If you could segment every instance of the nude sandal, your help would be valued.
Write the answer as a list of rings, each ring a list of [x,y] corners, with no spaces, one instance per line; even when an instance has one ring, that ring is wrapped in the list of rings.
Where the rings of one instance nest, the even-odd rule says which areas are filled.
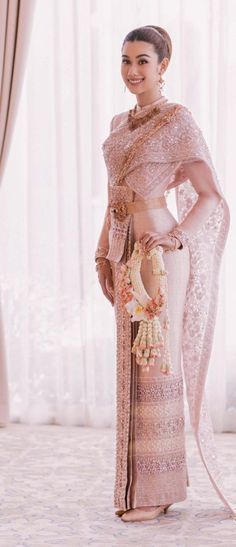
[[[135,517],[130,512],[134,509],[130,509],[122,513],[121,518],[124,522],[128,522],[141,521],[151,520],[157,518],[162,513],[166,514],[171,504],[170,504],[163,506],[159,506],[153,511],[147,512],[149,511],[141,510],[141,508],[138,515],[137,513]]]

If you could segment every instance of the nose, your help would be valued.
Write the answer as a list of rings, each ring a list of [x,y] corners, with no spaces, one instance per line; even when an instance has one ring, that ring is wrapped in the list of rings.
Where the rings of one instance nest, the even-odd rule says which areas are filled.
[[[129,78],[138,79],[140,77],[137,73],[129,72],[127,73],[129,74],[127,74]]]
[[[136,72],[136,68],[138,67],[132,66],[134,67],[130,66],[127,66],[127,75],[131,76],[135,78],[136,77],[138,77],[138,72]]]

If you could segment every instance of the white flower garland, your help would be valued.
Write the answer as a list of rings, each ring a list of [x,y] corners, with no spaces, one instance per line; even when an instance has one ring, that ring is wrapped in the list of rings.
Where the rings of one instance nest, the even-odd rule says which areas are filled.
[[[138,332],[131,351],[136,355],[136,361],[138,365],[142,365],[143,369],[148,371],[150,366],[154,366],[156,357],[161,357],[161,352],[160,348],[163,348],[162,361],[160,371],[168,375],[171,371],[169,340],[168,296],[167,275],[163,260],[163,248],[158,246],[148,252],[144,252],[140,243],[136,241],[131,257],[126,264],[121,265],[119,281],[119,290],[122,302],[130,316],[132,321],[140,321]],[[156,286],[155,295],[152,299],[148,294],[142,282],[140,270],[142,261],[144,257],[152,261],[152,273],[156,279]],[[159,317],[162,312],[164,312],[162,328]],[[163,327],[164,335],[162,332]]]

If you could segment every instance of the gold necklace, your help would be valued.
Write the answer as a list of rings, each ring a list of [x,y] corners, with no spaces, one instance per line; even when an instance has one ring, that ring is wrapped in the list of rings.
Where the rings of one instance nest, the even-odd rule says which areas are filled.
[[[133,130],[142,125],[148,121],[153,117],[161,112],[160,107],[156,105],[155,107],[150,110],[147,114],[141,117],[134,117],[137,113],[137,106],[136,104],[134,108],[129,110],[128,115],[128,125],[130,130]]]

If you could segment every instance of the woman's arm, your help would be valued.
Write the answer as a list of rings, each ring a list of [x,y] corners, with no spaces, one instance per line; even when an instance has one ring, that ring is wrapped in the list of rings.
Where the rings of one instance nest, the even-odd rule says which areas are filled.
[[[108,237],[109,231],[109,226],[110,222],[109,215],[109,211],[108,207],[107,207],[101,231],[99,237],[96,250],[95,253],[95,260],[97,260],[97,258],[101,257],[105,258],[108,253],[109,247],[109,235]]]
[[[188,244],[189,239],[197,232],[206,221],[221,199],[221,195],[217,192],[210,167],[204,162],[204,161],[201,160],[192,162],[184,164],[184,170],[188,178],[191,182],[198,195],[197,201],[182,222],[172,231],[170,233],[178,238],[182,245]]]
[[[96,269],[98,273],[98,278],[103,292],[106,297],[113,305],[114,303],[114,289],[112,276],[112,272],[109,260],[105,258],[108,253],[109,247],[109,238],[110,218],[110,214],[109,207],[107,206],[103,223],[101,231],[99,237],[95,253]],[[110,133],[113,128],[114,116],[111,121],[110,126]]]
[[[165,244],[163,244],[161,239],[157,233],[158,238],[148,242],[148,249],[152,248],[159,243],[174,250],[177,246],[176,237],[179,241],[178,249],[185,245],[188,245],[191,239],[206,221],[221,199],[221,195],[217,190],[217,186],[214,180],[214,175],[210,167],[206,161],[197,158],[210,157],[208,148],[201,131],[188,108],[184,107],[176,113],[176,123],[171,134],[171,138],[169,144],[169,161],[175,161],[182,158],[182,168],[185,173],[179,173],[180,183],[189,179],[198,195],[195,203],[182,222],[177,225],[175,229],[170,232],[168,236],[165,236]],[[171,186],[176,186],[177,179]],[[147,243],[146,236],[143,241]],[[170,239],[172,235],[172,245]],[[190,160],[196,157],[196,159]]]
[[[109,239],[110,217],[110,212],[108,206],[107,206],[101,231],[99,237],[95,254],[95,260],[100,257],[104,257],[108,254],[109,246]],[[110,133],[113,129],[115,116],[111,119],[110,126]]]
[[[188,179],[189,179],[198,195],[197,201],[182,222],[168,234],[164,236],[157,233],[152,233],[148,232],[142,235],[141,240],[146,250],[150,250],[158,244],[162,245],[167,250],[179,248],[188,244],[189,240],[201,227],[204,224],[219,202],[221,198],[220,194],[217,192],[210,167],[204,162],[204,161],[200,160],[184,164],[184,170]],[[179,242],[175,247],[174,243],[174,238],[178,238]]]

